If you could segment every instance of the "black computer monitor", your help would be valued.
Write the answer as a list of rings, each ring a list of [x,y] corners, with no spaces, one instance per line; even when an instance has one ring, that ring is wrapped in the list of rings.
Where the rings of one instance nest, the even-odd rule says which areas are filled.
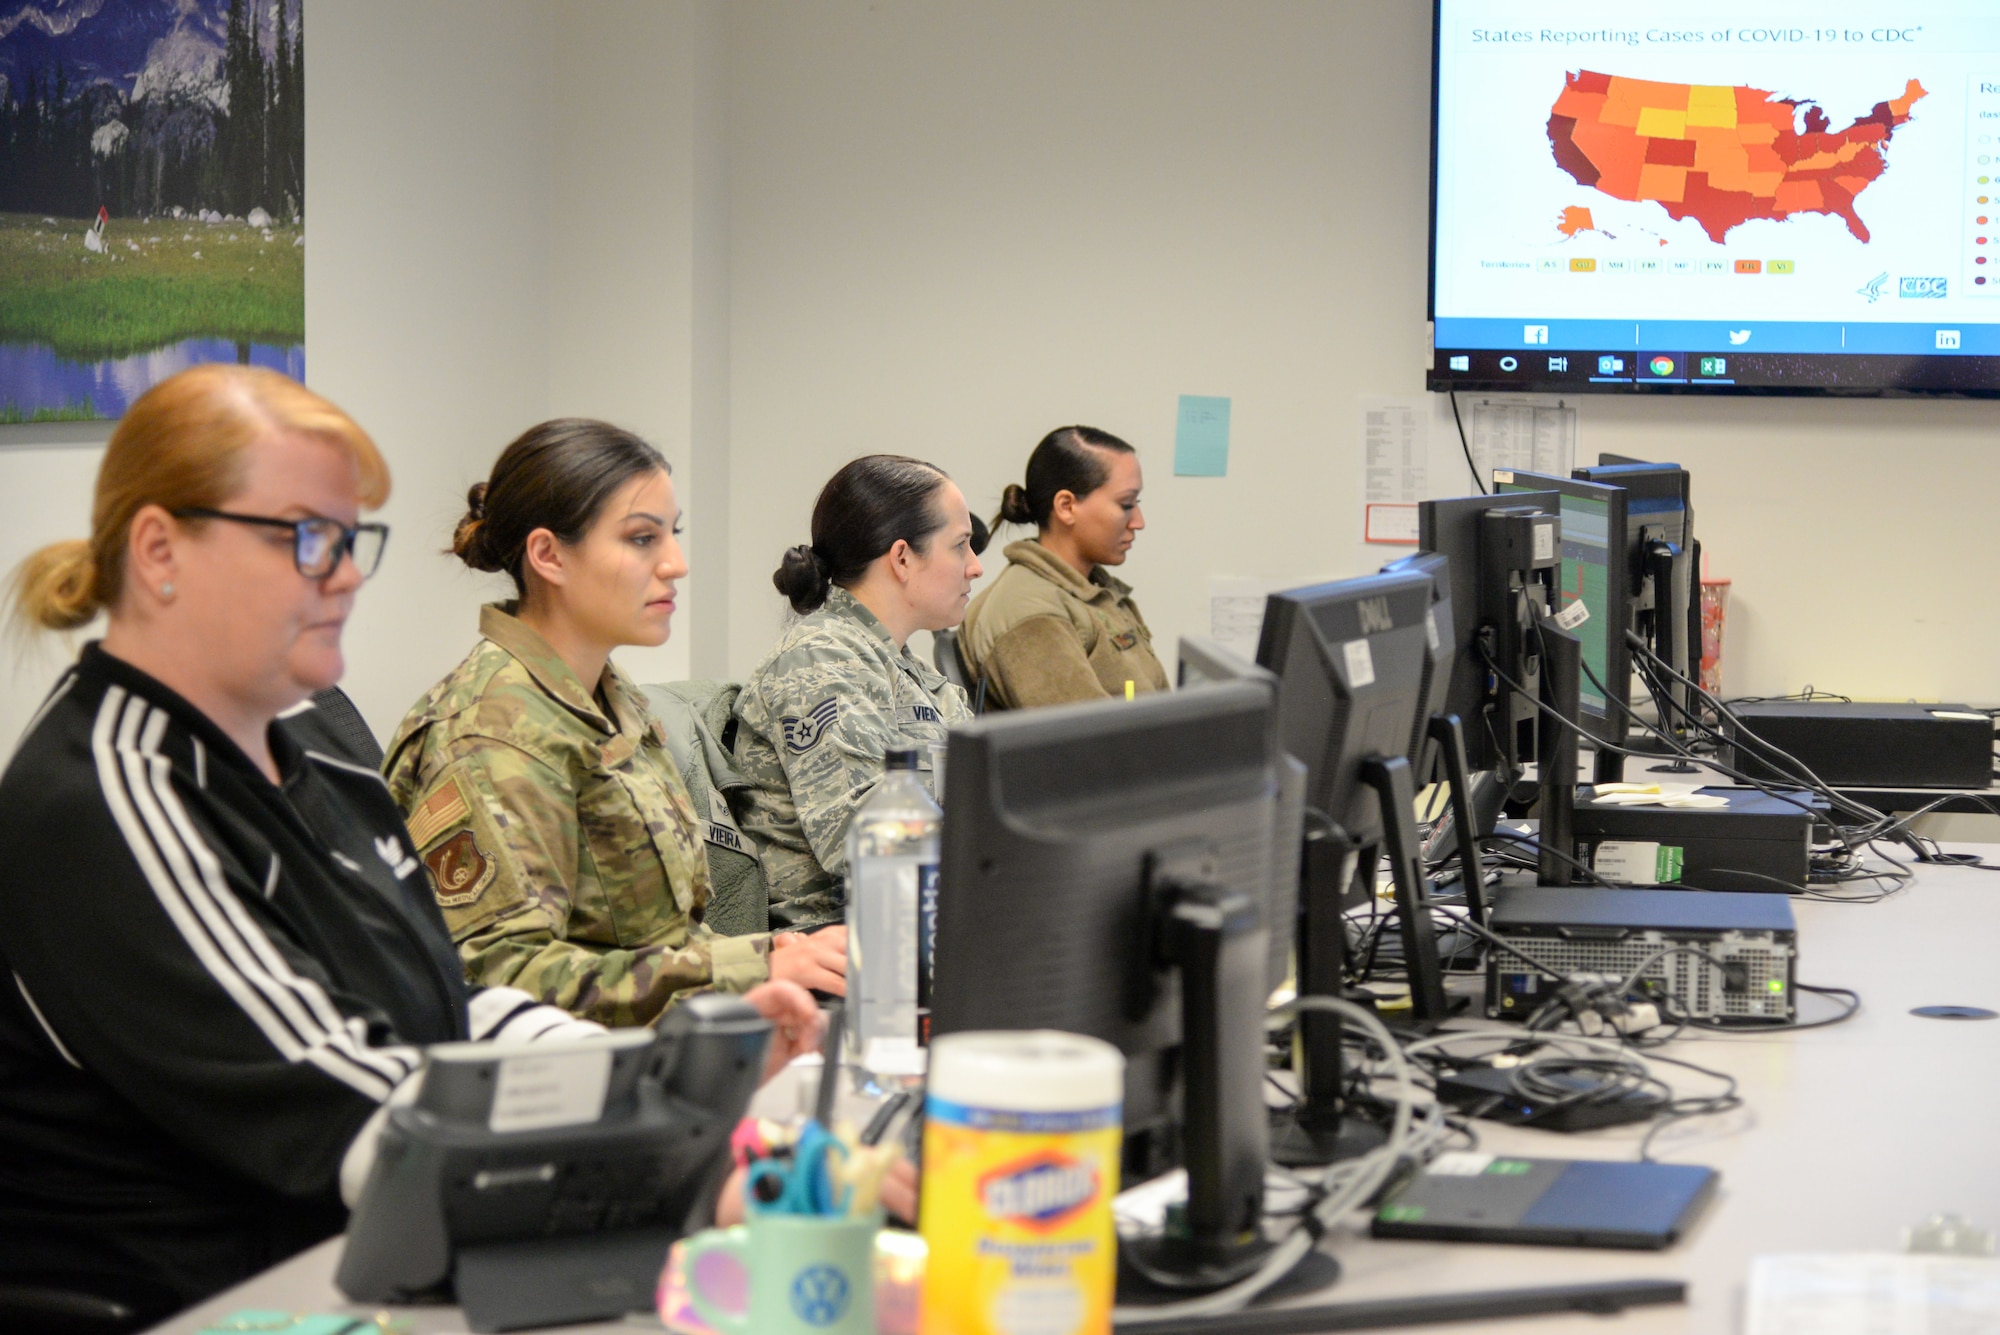
[[[1384,564],[1383,573],[1418,573],[1432,580],[1431,622],[1418,717],[1410,754],[1414,784],[1421,790],[1433,781],[1444,780],[1451,815],[1437,820],[1422,850],[1425,869],[1442,868],[1455,850],[1461,855],[1459,871],[1466,911],[1482,926],[1487,916],[1480,869],[1473,841],[1459,842],[1458,829],[1479,829],[1478,803],[1467,757],[1464,720],[1452,710],[1451,691],[1459,650],[1459,618],[1454,612],[1450,558],[1439,552],[1419,552]],[[1454,953],[1477,959],[1476,943],[1458,940]],[[1489,809],[1497,812],[1497,798],[1489,794]],[[1491,776],[1484,776],[1490,790]]]
[[[1425,674],[1431,637],[1439,632],[1431,612],[1433,582],[1428,574],[1403,572],[1359,577],[1269,594],[1259,642],[1257,663],[1280,677],[1279,726],[1284,748],[1308,766],[1307,805],[1337,824],[1357,846],[1378,846],[1384,833],[1381,805],[1363,778],[1363,761],[1371,757],[1410,759],[1417,733],[1415,721],[1427,702]]]
[[[1495,495],[1554,492],[1559,496],[1561,562],[1556,585],[1558,605],[1551,609],[1578,638],[1584,672],[1579,683],[1579,726],[1593,740],[1622,748],[1626,739],[1631,667],[1624,631],[1632,624],[1630,558],[1641,532],[1628,517],[1628,492],[1621,487],[1569,478],[1503,470],[1493,473]]]
[[[1382,567],[1382,574],[1416,573],[1431,581],[1431,601],[1418,710],[1408,754],[1420,785],[1432,768],[1425,760],[1432,747],[1428,721],[1448,712],[1448,699],[1456,657],[1456,627],[1449,561],[1442,553],[1420,552],[1391,561]]]
[[[1418,505],[1420,550],[1447,556],[1455,620],[1455,655],[1445,707],[1463,720],[1468,761],[1473,771],[1500,771],[1505,786],[1534,755],[1538,717],[1539,666],[1534,626],[1551,604],[1560,560],[1560,494],[1544,491],[1502,497],[1480,496],[1423,501]],[[1514,683],[1514,689],[1488,666],[1491,660]]]
[[[1416,838],[1411,752],[1418,744],[1417,720],[1428,705],[1427,669],[1448,630],[1433,615],[1435,572],[1411,570],[1359,577],[1269,595],[1260,636],[1258,662],[1279,675],[1279,727],[1284,749],[1307,765],[1307,808],[1331,825],[1305,844],[1297,954],[1298,983],[1301,994],[1336,995],[1342,984],[1345,949],[1344,910],[1371,898],[1380,859],[1386,855],[1396,891],[1404,958],[1415,1018],[1422,1023],[1441,1021],[1449,1012]],[[1300,1108],[1280,1129],[1274,1152],[1282,1163],[1326,1162],[1361,1149],[1344,1124],[1339,1023],[1322,1012],[1300,1016]]]
[[[1419,548],[1447,556],[1456,610],[1456,658],[1446,709],[1461,719],[1472,792],[1468,802],[1472,841],[1457,827],[1469,821],[1454,816],[1452,837],[1466,853],[1492,832],[1502,801],[1529,761],[1538,764],[1541,830],[1537,872],[1546,883],[1568,884],[1579,716],[1580,646],[1575,636],[1546,620],[1558,600],[1557,580],[1562,562],[1561,495],[1553,490],[1423,501],[1419,504]]]
[[[1259,1237],[1268,1136],[1263,1101],[1263,1025],[1274,902],[1285,896],[1279,838],[1283,768],[1272,685],[1266,680],[1235,680],[1153,695],[985,717],[951,729],[948,756],[951,779],[943,826],[932,1032],[1052,1028],[1109,1040],[1128,1058],[1124,1110],[1127,1179],[1151,1177],[1180,1159],[1189,1174],[1185,1227],[1134,1249],[1144,1272],[1191,1288],[1216,1287],[1253,1270],[1265,1252]]]
[[[1623,488],[1627,494],[1628,547],[1625,554],[1630,588],[1630,627],[1670,668],[1691,680],[1698,678],[1700,647],[1698,582],[1699,545],[1694,536],[1690,473],[1677,464],[1636,461],[1610,455],[1615,461],[1574,468],[1575,479]],[[1688,731],[1685,714],[1670,708],[1662,710],[1661,727],[1683,735]],[[1682,684],[1672,683],[1666,695],[1682,712],[1692,709],[1692,691]],[[1600,765],[1599,779],[1617,777]]]

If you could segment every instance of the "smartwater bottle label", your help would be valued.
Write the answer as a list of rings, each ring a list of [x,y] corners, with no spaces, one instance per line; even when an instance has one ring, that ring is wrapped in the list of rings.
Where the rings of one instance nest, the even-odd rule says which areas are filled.
[[[930,1037],[930,1016],[935,952],[938,887],[938,863],[922,863],[918,872],[918,944],[917,1011],[918,1038],[919,1044],[928,1044]]]
[[[897,1038],[914,1047],[920,1034],[917,1010],[923,945],[920,921],[921,885],[927,872],[935,878],[935,863],[905,856],[866,857],[855,867],[850,892],[857,913],[850,925],[850,961],[858,966],[858,976],[849,978],[849,1005],[856,1017],[854,1037],[861,1052],[877,1037]]]

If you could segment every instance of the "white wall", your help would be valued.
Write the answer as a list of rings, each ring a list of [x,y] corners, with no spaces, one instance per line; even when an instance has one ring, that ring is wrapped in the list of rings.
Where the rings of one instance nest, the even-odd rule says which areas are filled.
[[[592,4],[561,7],[553,50],[555,155],[550,189],[550,415],[593,415],[626,425],[658,446],[675,469],[677,497],[686,515],[685,548],[696,577],[682,583],[673,638],[662,648],[621,650],[618,661],[640,681],[686,678],[694,670],[689,650],[705,624],[717,649],[726,639],[727,398],[726,170],[719,80],[726,58],[721,0],[666,4],[653,0],[595,0]],[[722,670],[719,652],[702,666],[713,674]]]
[[[48,542],[86,536],[91,491],[106,432],[95,424],[0,428],[0,578],[9,577],[20,560]],[[60,670],[75,656],[67,637],[16,634],[10,625],[0,636],[0,758],[11,755],[17,737]]]

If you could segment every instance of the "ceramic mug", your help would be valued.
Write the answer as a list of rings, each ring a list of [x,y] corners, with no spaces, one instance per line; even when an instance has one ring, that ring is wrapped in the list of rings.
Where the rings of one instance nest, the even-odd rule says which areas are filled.
[[[878,1212],[860,1216],[769,1213],[753,1215],[747,1224],[699,1233],[683,1243],[687,1295],[703,1322],[729,1335],[875,1335],[874,1272],[875,1238],[884,1221]],[[717,1267],[703,1265],[703,1258],[718,1252],[732,1257],[749,1276],[746,1308],[732,1311],[714,1290]]]

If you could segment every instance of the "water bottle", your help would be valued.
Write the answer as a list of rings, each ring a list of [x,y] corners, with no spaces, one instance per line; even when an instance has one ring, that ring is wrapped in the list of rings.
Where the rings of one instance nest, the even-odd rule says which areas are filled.
[[[888,750],[884,778],[854,812],[846,837],[848,957],[846,1010],[850,1050],[857,1065],[878,1076],[911,1076],[923,1071],[921,1043],[928,1035],[929,968],[936,909],[941,812],[918,777],[918,753],[912,749]]]

